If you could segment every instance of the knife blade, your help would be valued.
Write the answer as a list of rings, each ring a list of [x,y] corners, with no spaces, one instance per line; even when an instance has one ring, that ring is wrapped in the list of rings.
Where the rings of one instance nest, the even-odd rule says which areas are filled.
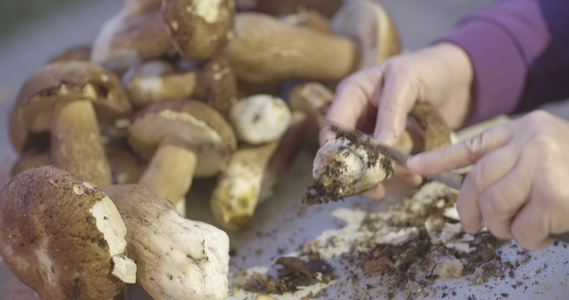
[[[374,139],[369,135],[356,129],[347,127],[337,122],[328,119],[322,116],[319,116],[319,120],[323,126],[328,127],[333,132],[354,140],[361,144],[367,144],[395,162],[401,166],[406,167],[407,161],[412,155]],[[440,182],[457,191],[461,188],[464,176],[453,172],[447,171],[428,177],[428,179],[434,180]],[[550,234],[549,238],[569,243],[569,233],[562,233],[560,234]]]
[[[333,132],[345,136],[349,139],[354,139],[356,142],[369,144],[371,147],[401,166],[406,167],[407,161],[412,155],[374,139],[367,134],[356,129],[350,128],[321,116],[320,115],[320,120],[323,125],[327,127]],[[427,177],[428,179],[438,181],[455,190],[459,191],[463,180],[463,175],[448,171]]]

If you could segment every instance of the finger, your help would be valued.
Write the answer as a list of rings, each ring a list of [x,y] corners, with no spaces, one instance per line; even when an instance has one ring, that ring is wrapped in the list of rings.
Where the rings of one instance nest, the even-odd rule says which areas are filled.
[[[376,200],[380,200],[384,198],[385,196],[385,190],[382,184],[380,184],[363,193],[363,195],[364,195],[371,198]]]
[[[411,172],[407,169],[403,167],[398,165],[394,165],[394,173],[392,177],[388,180],[383,182],[384,190],[385,188],[386,193],[400,193],[408,190],[412,187],[416,187],[420,185],[423,181],[423,177],[417,174]]]
[[[497,237],[502,238],[512,238],[511,225],[513,219],[520,209],[525,203],[529,197],[532,177],[527,174],[533,174],[534,166],[524,158],[523,153],[515,166],[504,177],[480,194],[478,202],[484,221],[489,230]]]
[[[481,158],[471,169],[465,179],[462,186],[457,199],[457,210],[464,228],[467,233],[474,233],[478,231],[482,223],[482,213],[479,203],[479,198],[482,192],[497,182],[514,168],[519,156],[515,145],[507,145]]]
[[[456,169],[468,166],[474,163],[486,154],[503,146],[509,141],[512,132],[510,123],[507,123],[490,128],[477,135],[454,144],[430,151],[417,154],[410,158],[407,163],[407,167],[412,171],[416,173],[428,176],[437,174],[442,172]]]
[[[403,134],[406,126],[407,115],[418,97],[417,90],[413,87],[408,78],[401,76],[386,76],[383,84],[379,92],[379,98],[377,120],[374,132],[374,138],[391,145],[395,144]]]
[[[547,215],[545,208],[539,204],[539,199],[529,199],[527,203],[518,213],[514,219],[511,226],[511,231],[513,236],[520,245],[525,249],[532,251],[545,248],[554,242],[549,237],[549,229],[548,225],[549,219],[542,217]]]
[[[355,128],[358,122],[369,108],[369,102],[383,73],[382,68],[376,67],[366,69],[352,75],[343,80],[338,86],[336,92],[335,97],[326,115],[327,118],[351,128]],[[319,138],[321,146],[328,139],[334,138],[334,135],[326,126],[320,131]]]
[[[368,107],[368,104],[373,96],[374,92],[382,78],[383,70],[379,65],[356,73],[343,80],[338,86],[336,90],[336,94],[327,114],[327,118],[349,127],[354,128],[360,118]]]

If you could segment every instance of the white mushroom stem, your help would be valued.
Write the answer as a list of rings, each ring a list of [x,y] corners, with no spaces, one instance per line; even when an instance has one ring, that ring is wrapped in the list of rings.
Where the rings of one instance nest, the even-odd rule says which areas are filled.
[[[149,187],[157,191],[168,199],[176,206],[180,205],[179,202],[184,200],[186,194],[190,189],[197,161],[197,157],[194,151],[185,146],[180,145],[166,138],[158,148],[149,163],[148,167],[139,180],[138,183]],[[180,211],[181,215],[185,215],[185,211]],[[168,173],[168,176],[163,175]]]
[[[96,114],[91,101],[89,100],[75,100],[77,101],[66,102],[56,105],[53,116],[52,124],[51,151],[51,163],[56,166],[66,170],[73,174],[90,182],[97,186],[112,184],[112,177],[110,167],[103,146]]]
[[[127,227],[127,250],[129,254],[138,263],[137,279],[147,292],[155,299],[198,299],[202,300],[217,299],[226,299],[228,291],[229,239],[226,233],[209,224],[190,220],[179,216],[173,206],[163,197],[154,190],[138,185],[127,185],[119,186],[115,185],[102,188],[114,201]]]
[[[236,231],[242,230],[248,223],[252,217],[257,206],[261,188],[261,184],[264,171],[269,160],[279,144],[279,140],[275,140],[269,143],[259,146],[242,147],[233,153],[226,169],[219,175],[217,184],[210,199],[210,203],[214,216],[219,224],[224,228],[229,230]]]
[[[309,119],[304,112],[293,110],[289,127],[280,140],[279,146],[274,152],[263,173],[259,202],[263,202],[272,196],[275,188],[279,183],[293,163],[297,155],[309,139],[317,132],[318,128],[313,120]]]
[[[280,137],[286,130],[289,124],[291,116],[291,112],[287,105],[282,99],[268,95],[260,94],[239,100],[230,107],[228,119],[235,131],[237,138],[251,145],[260,145],[274,140]]]

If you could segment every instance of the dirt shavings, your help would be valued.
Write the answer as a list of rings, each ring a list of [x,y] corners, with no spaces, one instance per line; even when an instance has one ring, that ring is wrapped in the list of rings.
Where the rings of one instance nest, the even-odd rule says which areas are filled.
[[[381,151],[371,143],[371,137],[367,136],[361,136],[354,132],[350,131],[333,124],[328,127],[336,135],[335,139],[346,139],[349,143],[342,149],[346,155],[338,155],[322,166],[325,169],[321,172],[322,176],[315,178],[313,182],[309,185],[301,203],[308,205],[323,204],[333,201],[337,201],[346,197],[366,192],[357,188],[355,183],[348,186],[338,178],[344,177],[342,175],[347,173],[349,167],[344,159],[347,156],[347,151],[353,151],[350,149],[363,150],[367,157],[367,162],[364,167],[369,169],[379,166],[386,173],[386,178],[390,178],[393,173],[393,169],[392,162],[384,155],[385,153]]]
[[[311,291],[311,299],[329,299],[328,295],[350,299],[369,299],[370,295],[378,299],[411,299],[423,297],[442,298],[457,297],[455,288],[444,285],[450,277],[465,282],[462,287],[485,285],[508,280],[519,289],[524,287],[516,270],[531,260],[530,254],[509,241],[497,239],[485,229],[474,235],[466,234],[452,211],[457,195],[438,182],[431,182],[426,184],[413,196],[400,202],[390,204],[387,208],[377,212],[365,210],[356,207],[335,209],[332,215],[345,223],[340,227],[325,230],[317,237],[300,245],[291,256],[297,257],[283,264],[288,267],[278,266],[278,276],[273,276],[268,272],[251,273],[243,270],[241,276],[231,278],[234,287],[237,277],[241,284],[237,287],[253,292],[274,294],[291,293],[309,285],[314,286],[320,281],[329,283]],[[334,272],[324,272],[312,279],[307,275],[316,273],[309,265],[310,260],[334,267]],[[502,252],[513,247],[519,251],[504,261]]]
[[[300,287],[312,285],[318,283],[322,283],[326,284],[335,279],[334,270],[331,265],[316,256],[311,256],[304,253],[297,257],[281,257],[277,259],[272,267],[277,275],[275,276],[259,272],[249,272],[245,269],[241,269],[237,274],[230,279],[230,285],[235,288],[244,289],[242,290],[258,293],[276,294],[278,295],[296,292]]]

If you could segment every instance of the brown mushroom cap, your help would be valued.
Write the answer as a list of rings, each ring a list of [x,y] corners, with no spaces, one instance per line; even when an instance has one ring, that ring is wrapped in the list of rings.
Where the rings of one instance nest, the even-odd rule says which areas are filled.
[[[192,71],[184,71],[177,69],[168,62],[160,60],[153,60],[132,66],[123,76],[123,83],[126,87],[133,105],[137,107],[143,107],[167,98],[189,98],[194,92],[197,82],[197,75]]]
[[[230,39],[235,11],[235,6],[233,0],[164,0],[162,7],[162,16],[169,29],[173,44],[177,48],[181,55],[187,58],[197,60],[206,60],[218,56]]]
[[[367,67],[382,61],[389,57],[400,53],[401,48],[397,29],[390,16],[383,6],[376,1],[363,0],[357,1],[346,1],[340,10],[336,12],[331,20],[331,26],[334,33],[351,38],[354,43],[359,47],[361,52],[360,69]]]
[[[28,78],[21,89],[16,101],[17,120],[31,131],[38,132],[49,131],[52,123],[52,114],[55,104],[60,101],[68,101],[88,99],[93,102],[100,123],[109,125],[119,118],[127,116],[131,113],[131,106],[119,78],[111,71],[95,63],[79,61],[70,61],[68,62],[55,62],[42,67]]]
[[[194,97],[203,100],[209,105],[218,111],[225,116],[232,102],[238,94],[238,87],[236,78],[227,60],[222,57],[217,57],[206,62],[200,70],[199,81],[195,92]]]
[[[37,133],[31,132],[23,125],[17,121],[17,117],[16,110],[12,109],[9,116],[8,123],[8,131],[11,143],[13,147],[17,152],[21,154],[31,149],[47,149],[49,148],[51,136],[48,132]]]
[[[35,290],[42,299],[109,299],[120,292],[123,282],[112,274],[114,266],[113,256],[124,254],[126,247],[126,227],[112,201],[100,190],[89,183],[63,170],[50,166],[44,166],[20,172],[0,193],[0,252],[4,261],[18,279]]]
[[[297,26],[283,23],[278,18],[263,14],[250,12],[236,15],[235,22],[234,37],[226,48],[224,53],[238,79],[253,82],[269,82],[280,81],[294,78],[310,80],[337,81],[347,76],[356,69],[359,57],[352,41],[345,37],[330,34],[302,26]]]
[[[146,60],[159,58],[166,54],[172,47],[167,29],[162,19],[161,12],[158,10],[124,19],[122,13],[109,20],[103,25],[93,45],[91,60],[114,70],[121,70]]]
[[[167,99],[144,108],[133,116],[131,124],[128,129],[128,142],[133,149],[147,159],[151,157],[161,143],[166,139],[172,142],[192,148],[198,156],[198,160],[194,176],[199,177],[205,177],[215,175],[226,163],[230,155],[236,148],[236,140],[232,128],[216,110],[197,100]]]
[[[328,17],[332,16],[342,5],[343,1],[341,0],[289,0],[285,1],[265,0],[235,0],[238,11],[254,11],[278,16],[286,14],[290,14],[307,9],[316,11]]]
[[[91,53],[91,46],[78,46],[76,47],[70,48],[59,53],[52,57],[48,62],[49,63],[65,61],[90,61]]]

